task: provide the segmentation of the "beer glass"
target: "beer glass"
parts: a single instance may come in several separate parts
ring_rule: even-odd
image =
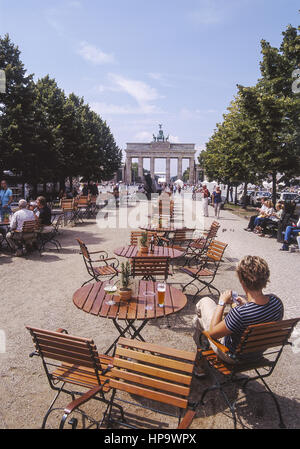
[[[166,284],[164,283],[158,283],[157,288],[158,301],[158,305],[159,307],[163,307],[164,305],[165,296],[166,288]]]

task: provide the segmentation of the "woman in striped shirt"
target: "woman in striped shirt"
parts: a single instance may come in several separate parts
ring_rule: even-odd
[[[262,290],[267,286],[270,274],[268,266],[265,260],[256,256],[245,256],[238,264],[236,270],[241,285],[245,293],[245,298],[241,297],[236,298],[239,304],[235,307],[223,318],[224,311],[226,304],[232,304],[232,291],[228,290],[222,293],[217,304],[209,297],[202,298],[196,305],[197,315],[194,320],[194,339],[197,345],[199,345],[199,338],[202,330],[207,330],[212,338],[216,339],[220,339],[223,344],[229,348],[231,353],[234,354],[244,330],[250,325],[275,321],[280,321],[283,317],[284,309],[282,301],[275,294],[264,294]],[[235,363],[235,360],[220,351],[212,343],[211,345],[220,358],[229,363]]]

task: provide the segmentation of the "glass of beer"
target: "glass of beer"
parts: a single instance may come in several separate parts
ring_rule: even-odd
[[[164,305],[165,296],[166,288],[166,284],[164,283],[158,283],[157,288],[158,301],[158,305],[159,307],[163,307]]]

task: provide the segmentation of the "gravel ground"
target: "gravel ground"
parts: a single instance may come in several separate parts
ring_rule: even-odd
[[[13,258],[6,254],[0,254],[1,289],[0,294],[1,311],[0,326],[6,337],[6,352],[0,354],[0,428],[38,428],[54,394],[49,386],[39,359],[27,357],[33,349],[31,338],[25,328],[25,324],[52,330],[62,327],[75,335],[94,338],[99,352],[104,352],[116,335],[116,331],[111,321],[90,316],[77,309],[72,302],[72,294],[88,278],[75,239],[77,236],[86,242],[90,250],[104,249],[113,256],[113,249],[129,241],[130,229],[100,229],[92,219],[74,227],[62,228],[60,239],[63,249],[59,254],[56,250],[47,250],[41,257],[35,252],[26,258]],[[300,253],[279,252],[280,245],[273,239],[264,239],[243,230],[248,222],[226,211],[221,211],[218,239],[229,244],[225,257],[215,283],[220,290],[233,289],[242,293],[234,271],[236,262],[246,254],[263,256],[270,265],[271,279],[267,291],[276,293],[284,301],[286,318],[299,316],[298,300],[300,284],[298,276],[300,265]],[[294,346],[286,348],[273,375],[269,379],[269,383],[279,400],[287,428],[300,428],[299,381],[299,342],[300,332],[298,327],[293,337]],[[190,300],[185,309],[172,319],[170,329],[162,319],[147,324],[142,333],[146,341],[158,343],[193,351],[195,347],[192,337],[191,323],[194,315],[195,306]],[[230,395],[239,399],[237,404],[238,428],[277,428],[278,422],[274,405],[268,395],[255,395],[250,392],[244,397],[239,390],[232,389]],[[219,393],[210,393],[204,407],[200,407],[190,428],[215,429],[233,428],[230,412]],[[142,427],[152,426],[174,428],[178,422],[172,418],[162,418],[147,411],[130,406],[130,413],[138,414]],[[195,400],[210,382],[209,378],[193,381],[193,396]],[[101,416],[102,405],[89,403],[84,407],[91,416]],[[171,281],[177,287],[188,281],[188,277],[176,271]],[[61,414],[53,415],[49,422],[50,427],[57,427],[57,419]],[[57,405],[66,405],[70,399],[62,396]],[[265,390],[255,381],[252,388],[258,392]],[[205,218],[204,226],[208,229],[213,217]],[[212,216],[213,210],[210,206],[209,211]]]

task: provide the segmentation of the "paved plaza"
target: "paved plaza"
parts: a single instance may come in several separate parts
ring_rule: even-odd
[[[72,302],[72,294],[88,278],[75,238],[81,238],[91,251],[104,248],[111,256],[115,249],[129,242],[130,229],[119,229],[101,230],[93,218],[75,226],[62,228],[60,239],[63,249],[59,252],[52,250],[47,251],[41,256],[36,252],[26,258],[13,258],[5,254],[0,255],[1,273],[1,308],[0,327],[6,335],[6,352],[0,354],[0,428],[38,428],[54,394],[49,387],[40,359],[28,357],[33,350],[32,341],[24,326],[28,325],[53,330],[64,328],[74,335],[93,338],[100,353],[105,351],[116,336],[116,330],[111,321],[84,313],[76,308]],[[244,231],[247,221],[227,211],[221,211],[218,240],[229,244],[215,284],[221,290],[232,289],[242,293],[235,272],[235,264],[246,254],[262,256],[268,262],[272,276],[266,291],[276,293],[282,300],[285,307],[285,319],[299,316],[299,294],[296,283],[300,267],[300,253],[279,252],[280,244],[274,239],[265,239]],[[284,420],[288,428],[300,428],[299,378],[300,360],[300,330],[298,326],[292,338],[295,346],[286,348],[273,374],[269,379],[269,384],[278,397],[282,410]],[[158,320],[148,323],[141,333],[146,341],[191,351],[195,350],[191,327],[196,305],[190,301],[180,313],[170,319],[170,328],[165,320]],[[240,398],[237,404],[238,428],[277,428],[277,417],[273,402],[266,394],[256,395],[249,393],[244,397],[242,393],[232,388],[232,395],[239,394]],[[231,415],[220,394],[211,392],[204,407],[200,407],[190,428],[209,429],[232,428]],[[145,428],[151,419],[152,426],[156,427],[176,428],[176,419],[163,417],[131,407],[130,413],[138,413]],[[195,399],[209,383],[209,378],[193,380],[193,393]],[[188,281],[188,276],[177,271],[175,266],[175,275],[168,280],[177,287]],[[99,416],[103,406],[97,402],[90,401],[84,409]],[[204,227],[208,228],[213,219],[213,208],[209,207],[210,217],[205,219]],[[265,390],[255,381],[251,388],[259,392]],[[49,421],[50,426],[58,426],[54,415]],[[190,299],[194,291],[192,287],[187,292]],[[63,396],[59,403],[65,406],[66,400]],[[197,207],[201,208],[201,203],[197,201]]]

